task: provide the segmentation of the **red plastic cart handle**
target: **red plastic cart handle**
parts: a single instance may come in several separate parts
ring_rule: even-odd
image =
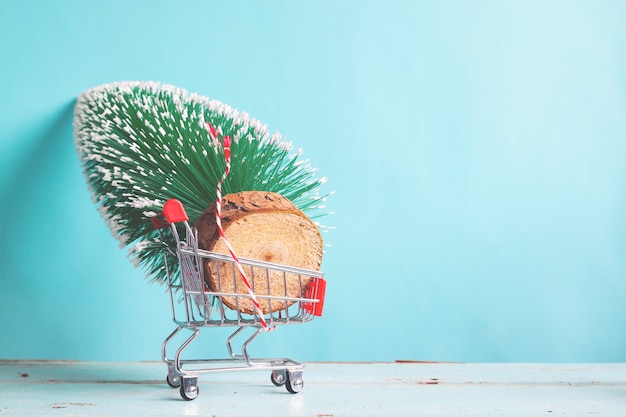
[[[169,227],[169,225],[165,219],[164,219],[162,214],[158,215],[150,218],[151,221],[154,228],[157,230]]]
[[[169,224],[173,223],[182,222],[188,221],[188,217],[181,202],[176,199],[169,199],[164,205],[163,212]]]

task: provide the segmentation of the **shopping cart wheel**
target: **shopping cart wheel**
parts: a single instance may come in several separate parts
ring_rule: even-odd
[[[286,382],[286,388],[290,393],[294,394],[299,392],[303,389],[304,383],[302,377],[302,371],[289,371],[285,374],[287,375]]]
[[[181,381],[180,377],[173,377],[168,374],[166,378],[166,381],[168,385],[172,388],[179,388],[181,385]]]
[[[199,388],[197,385],[198,377],[192,377],[190,378],[182,378],[182,382],[180,386],[180,394],[182,398],[189,401],[196,399],[199,393]]]
[[[274,385],[279,387],[285,385],[286,381],[287,381],[286,372],[285,370],[273,370],[271,374],[271,381]]]

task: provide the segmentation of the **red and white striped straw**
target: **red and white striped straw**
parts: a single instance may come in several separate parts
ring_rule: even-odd
[[[237,267],[239,273],[250,297],[255,311],[264,330],[269,331],[273,330],[276,326],[269,327],[265,319],[259,303],[252,289],[244,269],[230,243],[224,233],[221,222],[221,202],[222,198],[221,189],[223,182],[230,172],[230,150],[232,139],[228,136],[223,136],[223,142],[224,154],[226,165],[224,173],[217,185],[216,220],[218,231],[229,251]],[[209,133],[213,140],[217,141],[218,132],[211,124],[207,122]]]

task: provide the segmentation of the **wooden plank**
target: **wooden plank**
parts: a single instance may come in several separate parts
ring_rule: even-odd
[[[268,372],[245,372],[202,375],[199,382],[200,394],[196,400],[188,402],[181,399],[177,391],[164,384],[165,364],[153,362],[130,363],[58,362],[52,361],[0,361],[0,416],[164,416],[169,415],[236,416],[478,416],[626,416],[626,364],[461,364],[421,363],[308,363],[304,371],[305,389],[294,395],[270,383]]]

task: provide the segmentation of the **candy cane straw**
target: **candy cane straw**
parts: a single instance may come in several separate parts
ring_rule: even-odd
[[[221,222],[221,199],[222,201],[221,187],[223,182],[230,172],[230,154],[231,138],[228,136],[224,136],[223,139],[224,154],[226,165],[224,173],[217,185],[216,221],[217,227],[220,235],[228,249],[232,258],[234,260],[240,275],[254,306],[254,309],[264,330],[269,331],[273,330],[275,327],[270,328],[265,319],[259,303],[254,293],[244,270],[235,252],[224,233]],[[207,122],[210,134],[213,140],[217,142],[217,131],[211,124]]]

